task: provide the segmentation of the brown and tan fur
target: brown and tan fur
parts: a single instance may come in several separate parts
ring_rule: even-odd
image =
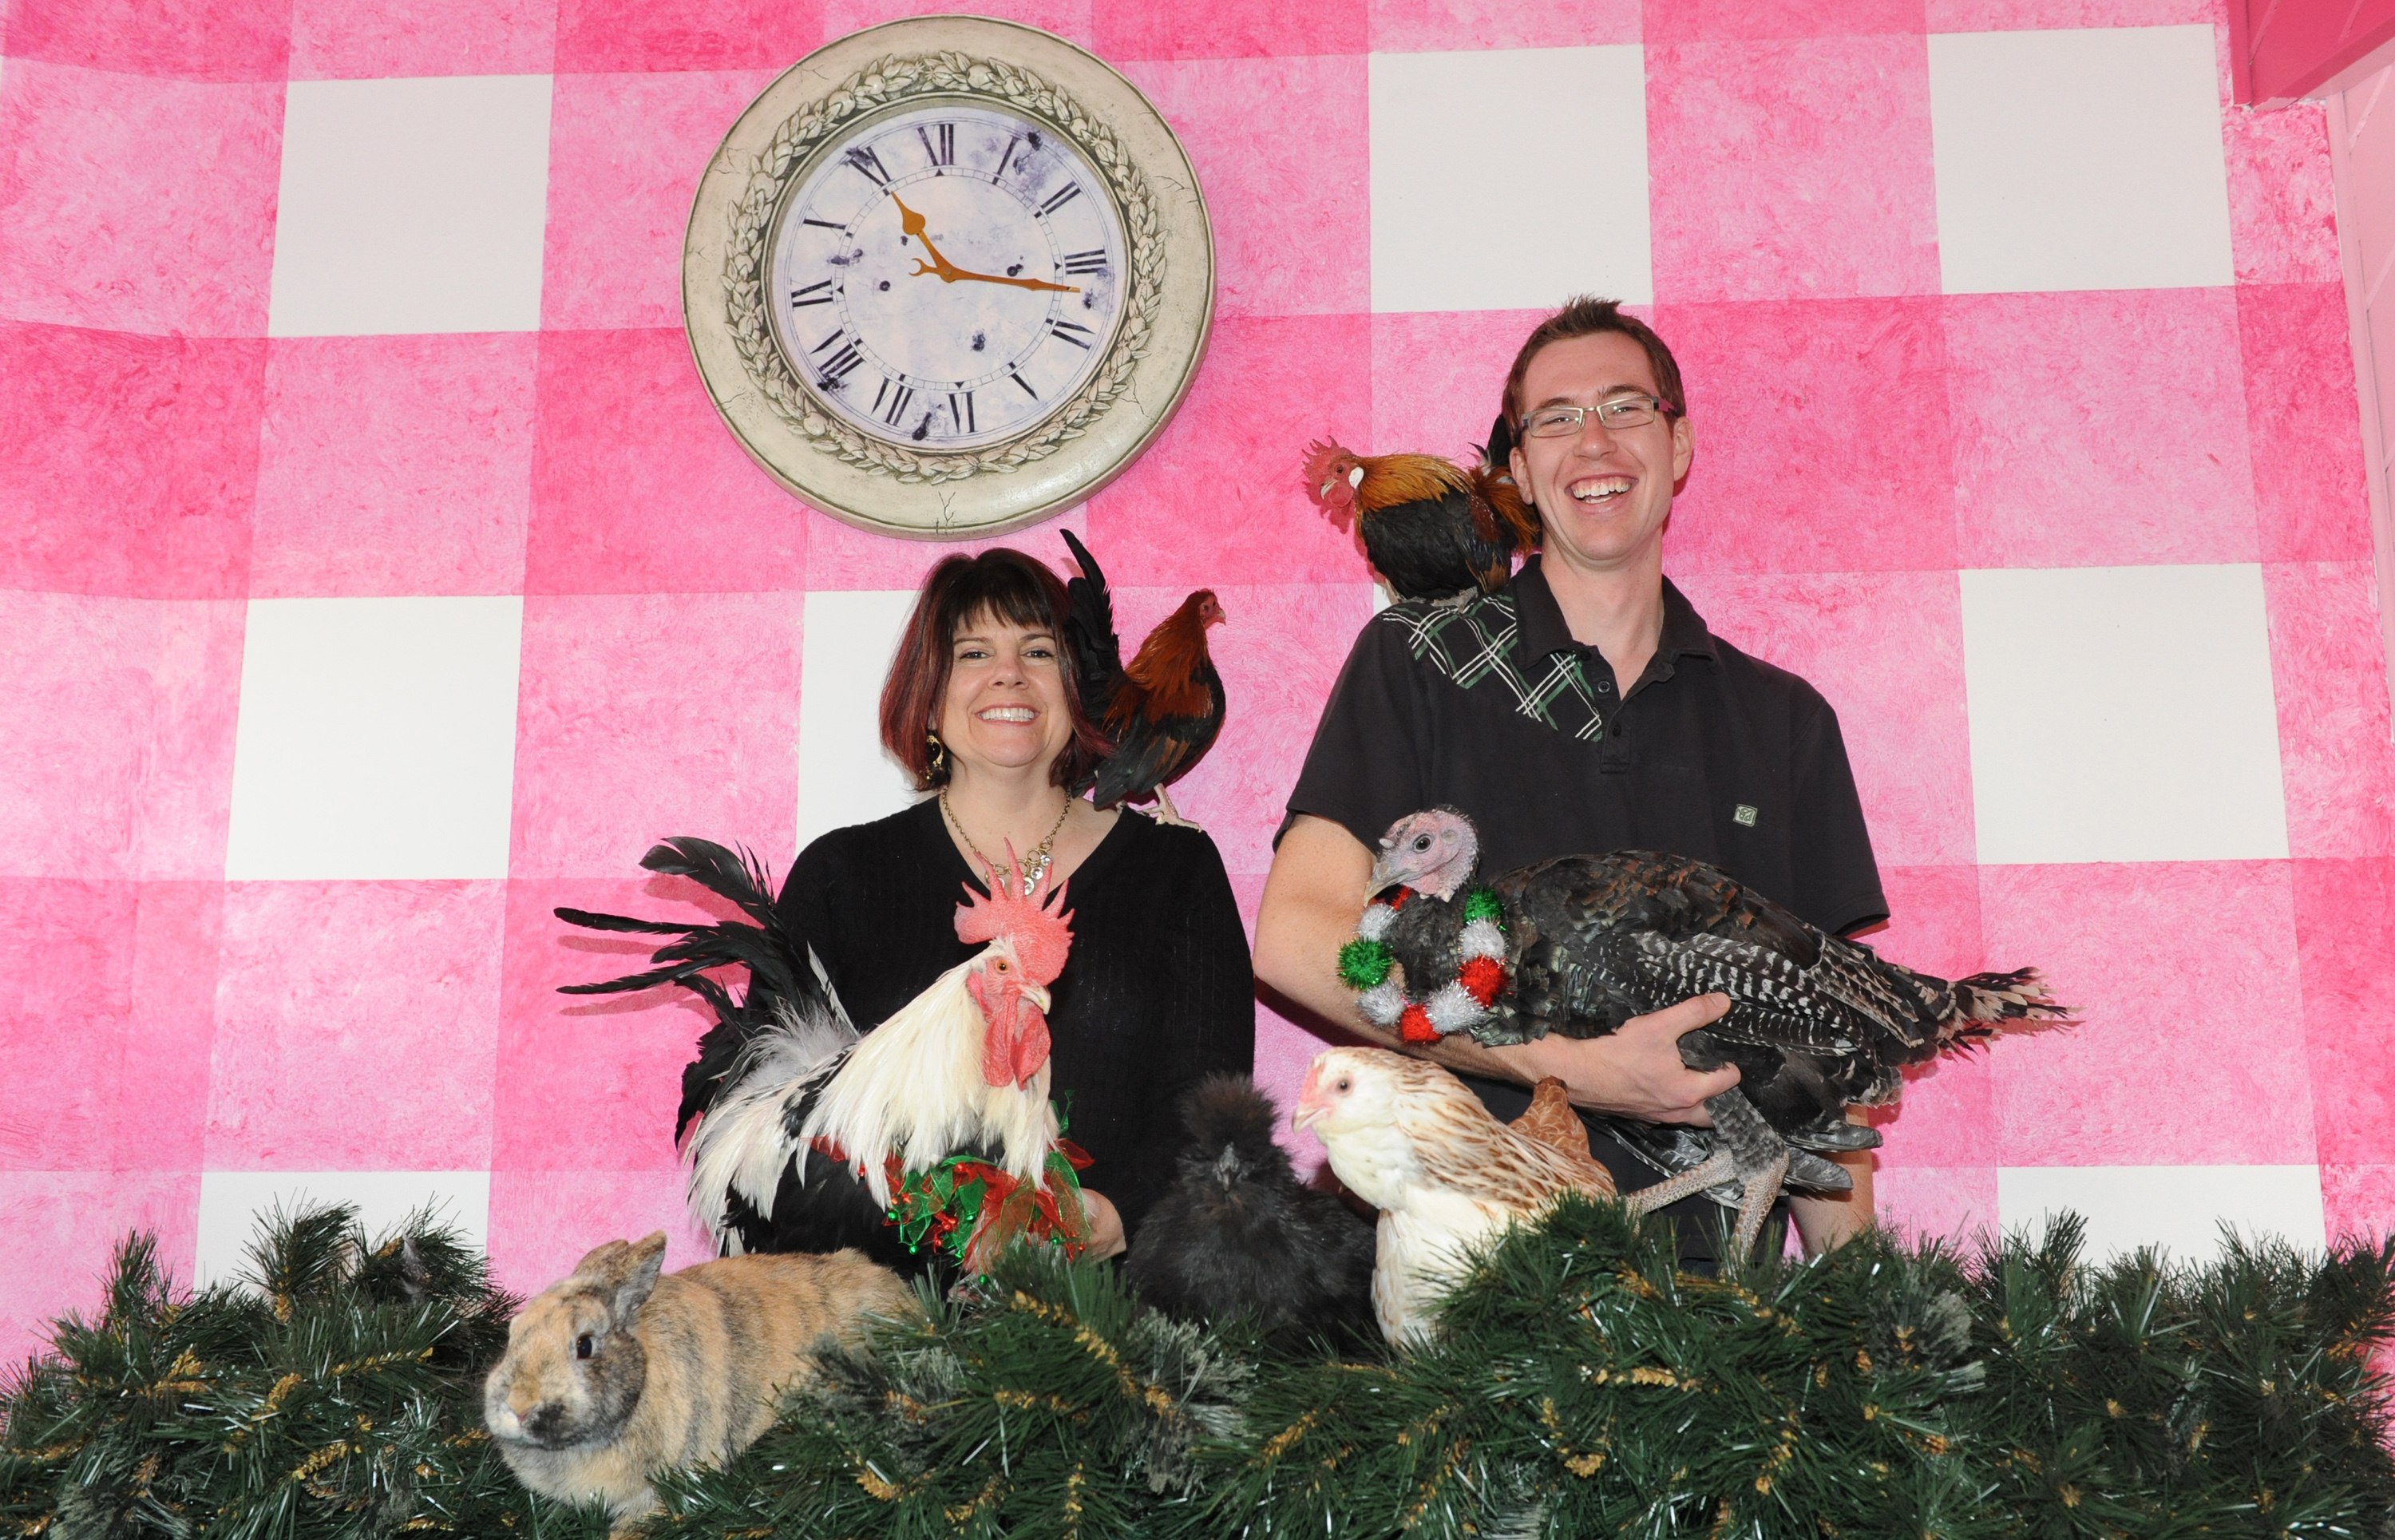
[[[649,1478],[664,1468],[721,1465],[741,1452],[773,1423],[782,1391],[809,1375],[816,1350],[830,1343],[854,1344],[867,1317],[901,1318],[916,1310],[914,1295],[897,1276],[851,1250],[826,1255],[761,1255],[721,1259],[660,1276],[666,1237],[661,1230],[634,1244],[613,1240],[589,1252],[570,1276],[527,1303],[510,1325],[509,1348],[485,1383],[485,1422],[509,1466],[527,1488],[567,1502],[604,1502],[621,1536],[658,1507]]]

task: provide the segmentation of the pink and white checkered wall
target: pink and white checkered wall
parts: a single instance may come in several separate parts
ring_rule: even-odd
[[[1185,791],[1252,906],[1316,709],[1374,598],[1356,557],[1296,487],[1304,441],[1456,452],[1486,428],[1501,368],[1533,312],[1581,288],[1639,301],[1681,352],[1700,447],[1670,540],[1671,568],[1723,635],[1811,676],[1840,708],[1897,915],[1884,949],[1936,971],[2040,962],[2088,1023],[1922,1078],[1889,1133],[1883,1210],[1931,1230],[2026,1221],[2059,1202],[2093,1213],[2103,1238],[2207,1244],[2216,1216],[2309,1238],[2395,1223],[2395,995],[2381,983],[2395,929],[2395,774],[2322,116],[2230,110],[2214,0],[1029,0],[1000,9],[1077,39],[1124,69],[1184,136],[1215,219],[1222,282],[1212,352],[1179,419],[1131,472],[1075,513],[1142,627],[1199,583],[1224,593],[1230,728]],[[92,1291],[117,1234],[153,1226],[178,1271],[224,1276],[258,1206],[301,1189],[390,1212],[439,1196],[519,1286],[538,1284],[599,1239],[679,1224],[668,1122],[698,1012],[675,999],[572,1004],[553,986],[621,971],[627,953],[556,923],[556,903],[665,913],[689,902],[634,865],[654,838],[685,831],[753,843],[777,869],[810,833],[895,803],[867,724],[895,616],[935,549],[868,537],[800,507],[745,459],[707,405],[679,334],[678,253],[690,189],[723,127],[780,65],[892,10],[866,0],[7,0],[0,65],[0,1350]],[[1313,1043],[1265,1015],[1259,1057],[1286,1086]]]

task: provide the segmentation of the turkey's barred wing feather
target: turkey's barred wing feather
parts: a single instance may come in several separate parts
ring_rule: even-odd
[[[1073,656],[1078,675],[1078,692],[1086,716],[1093,722],[1102,720],[1118,686],[1122,670],[1119,638],[1104,574],[1088,550],[1068,528],[1060,532],[1082,575],[1067,581],[1068,609],[1064,624],[1065,644]]]
[[[1637,964],[1666,999],[1680,1000],[1708,993],[1725,994],[1734,1003],[1731,1012],[1706,1029],[1721,1040],[1835,1055],[1855,1052],[1865,1027],[1842,1002],[1821,991],[1810,971],[1800,968],[1777,952],[1722,936],[1700,934],[1676,942],[1647,931],[1627,936]]]

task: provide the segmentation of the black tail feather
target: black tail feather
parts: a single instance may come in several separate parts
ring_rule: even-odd
[[[1082,575],[1067,581],[1068,609],[1064,621],[1065,644],[1073,656],[1078,677],[1078,692],[1085,715],[1094,722],[1101,719],[1117,687],[1121,671],[1120,645],[1106,580],[1093,556],[1069,529],[1059,530]]]
[[[705,839],[682,835],[659,843],[642,858],[642,867],[664,875],[686,877],[731,901],[761,924],[769,923],[774,915],[774,885],[755,856],[744,848],[736,851]]]

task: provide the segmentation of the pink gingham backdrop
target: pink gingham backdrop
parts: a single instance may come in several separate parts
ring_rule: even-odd
[[[1216,837],[1250,915],[1315,712],[1373,598],[1356,557],[1296,488],[1304,441],[1456,452],[1485,429],[1502,365],[1535,309],[1580,285],[1631,294],[1680,351],[1700,441],[1669,564],[1719,632],[1813,679],[1840,709],[1896,915],[1883,949],[1940,973],[2039,962],[2087,1025],[1925,1075],[1887,1131],[1882,1211],[1928,1231],[2022,1221],[2060,1194],[2133,1236],[2141,1214],[2328,1234],[2395,1224],[2395,1002],[2383,980],[2395,925],[2395,779],[2323,122],[2313,107],[2256,116],[2230,107],[2210,0],[1031,0],[998,10],[1070,36],[1123,69],[1184,136],[1215,220],[1221,296],[1211,355],[1177,420],[1132,471],[1069,519],[1105,560],[1136,627],[1201,583],[1224,594],[1230,726],[1182,800]],[[820,42],[898,13],[870,0],[6,0],[0,89],[0,1351],[24,1350],[48,1314],[86,1305],[115,1237],[149,1226],[179,1274],[224,1275],[257,1208],[300,1189],[391,1210],[438,1196],[517,1287],[536,1286],[600,1239],[680,1224],[668,1122],[698,1012],[673,999],[574,1005],[553,987],[620,969],[625,951],[564,935],[552,906],[696,912],[634,865],[652,839],[683,831],[749,842],[779,870],[808,803],[887,783],[867,742],[801,741],[804,692],[878,673],[884,635],[843,636],[837,599],[911,587],[938,549],[867,537],[798,505],[746,459],[709,409],[679,334],[678,256],[691,187],[723,128],[775,71]],[[1260,1010],[1260,1066],[1286,1089],[1314,1042]],[[2018,137],[2027,192],[1987,179]]]

